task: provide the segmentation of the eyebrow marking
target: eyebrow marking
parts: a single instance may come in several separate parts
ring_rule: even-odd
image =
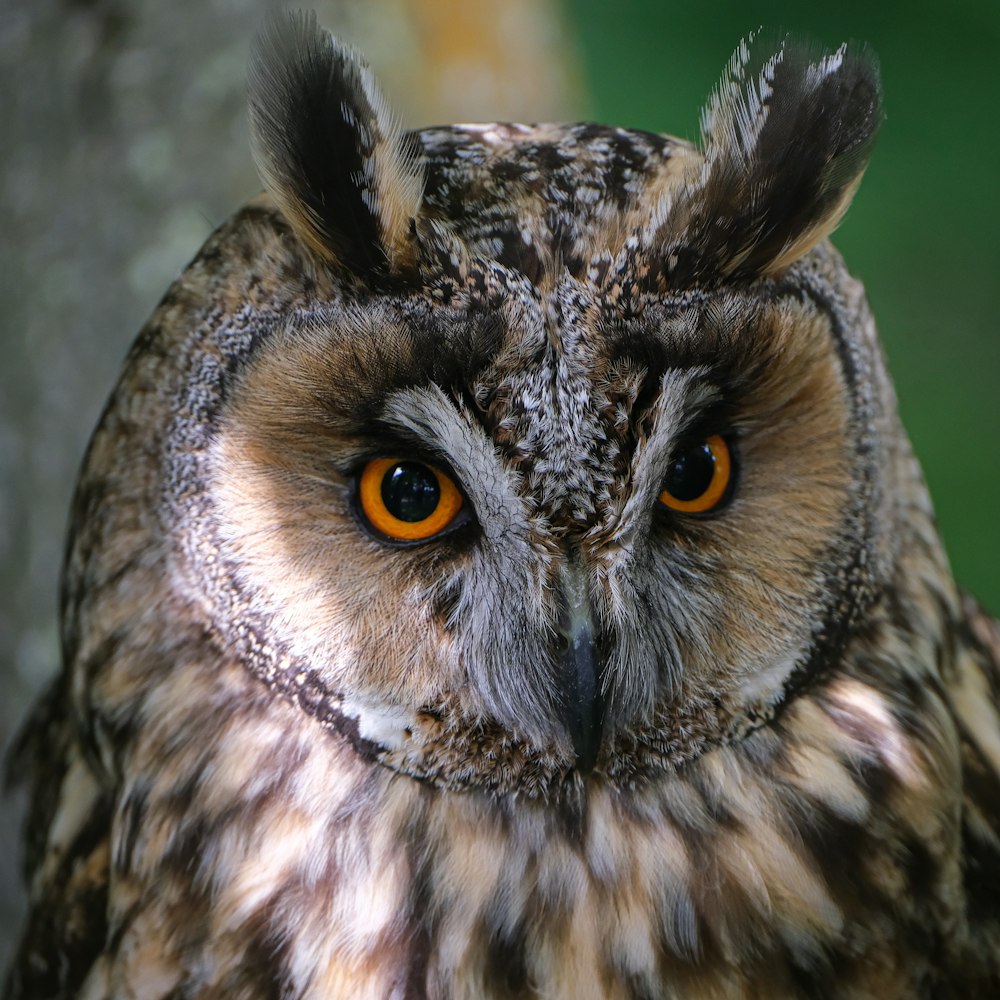
[[[492,544],[509,543],[512,534],[526,540],[529,533],[528,511],[518,488],[520,477],[517,472],[507,467],[484,429],[469,414],[462,412],[437,384],[422,387],[413,387],[396,391],[387,400],[381,416],[385,424],[425,442],[429,448],[445,456],[473,504],[484,535]]]

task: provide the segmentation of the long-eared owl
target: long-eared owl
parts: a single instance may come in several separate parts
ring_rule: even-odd
[[[250,120],[265,192],[223,225],[169,290],[135,344],[89,448],[75,497],[62,596],[63,673],[35,712],[9,766],[32,786],[25,859],[32,906],[6,987],[7,998],[323,999],[937,997],[1000,996],[1000,632],[951,579],[920,474],[903,431],[865,295],[828,241],[864,171],[882,115],[877,68],[863,47],[816,53],[785,40],[741,44],[703,114],[701,144],[599,124],[467,125],[403,132],[361,60],[302,15],[281,15],[261,32],[250,66]]]

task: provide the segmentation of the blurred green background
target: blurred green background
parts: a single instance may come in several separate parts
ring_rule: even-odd
[[[1000,613],[1000,532],[996,526],[1000,503],[1000,251],[997,244],[1000,231],[1000,2],[906,3],[853,2],[815,5],[792,2],[665,3],[654,0],[565,0],[571,22],[578,35],[592,118],[697,138],[698,111],[740,37],[760,25],[806,35],[831,47],[851,38],[868,42],[880,58],[887,116],[869,168],[853,206],[833,238],[853,273],[864,281],[886,347],[904,421],[924,467],[955,574],[993,613]]]

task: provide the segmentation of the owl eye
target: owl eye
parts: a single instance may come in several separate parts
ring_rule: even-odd
[[[360,508],[367,522],[380,534],[390,539],[405,541],[418,541],[432,538],[453,523],[462,509],[463,498],[455,483],[438,469],[423,462],[396,458],[376,458],[367,463],[360,476],[358,494]]]
[[[683,448],[674,458],[667,474],[659,500],[662,504],[672,510],[684,513],[706,513],[716,508],[728,499],[733,473],[733,461],[730,447],[721,435],[712,435],[703,441]]]

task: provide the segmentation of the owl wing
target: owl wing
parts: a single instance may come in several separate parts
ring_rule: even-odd
[[[960,732],[963,776],[962,861],[969,925],[974,955],[1000,956],[1000,762],[1000,623],[985,612],[972,597],[963,594],[963,606],[969,634],[957,659],[958,669],[950,692]],[[1000,986],[999,966],[992,971]]]
[[[29,912],[3,991],[4,1000],[76,997],[107,940],[111,796],[101,788],[77,741],[66,706],[66,676],[59,679],[37,706],[6,760],[8,785],[29,784],[28,816],[24,846],[24,877],[30,889]]]
[[[963,608],[973,636],[986,655],[988,670],[992,673],[994,680],[1000,673],[1000,622],[983,609],[972,595],[963,594]]]

